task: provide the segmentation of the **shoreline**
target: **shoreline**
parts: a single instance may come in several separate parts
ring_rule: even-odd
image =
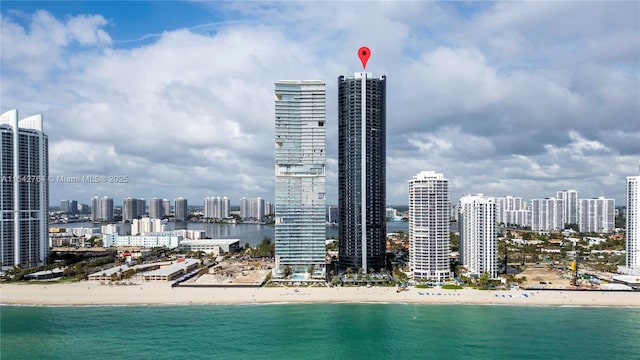
[[[34,306],[161,306],[277,304],[331,304],[335,303],[390,304],[404,304],[532,306],[608,307],[640,308],[640,292],[622,292],[558,290],[551,291],[539,290],[478,290],[466,288],[459,290],[445,290],[437,287],[425,289],[415,288],[397,294],[395,287],[347,287],[335,288],[321,287],[307,288],[303,287],[219,288],[171,287],[171,283],[150,282],[137,285],[115,286],[102,285],[97,281],[83,281],[78,283],[58,284],[0,284],[0,305],[7,306],[17,305]]]

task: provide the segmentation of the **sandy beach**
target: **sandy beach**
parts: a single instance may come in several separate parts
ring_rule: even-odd
[[[0,284],[0,304],[55,306],[92,305],[185,305],[218,304],[279,303],[404,303],[427,304],[468,304],[536,306],[607,306],[640,307],[640,292],[568,291],[541,291],[529,290],[507,291],[483,291],[471,289],[453,290],[445,290],[438,288],[422,289],[414,288],[398,293],[395,288],[389,287],[296,288],[292,287],[234,288],[202,288],[180,287],[172,288],[169,283],[145,283],[138,285],[116,286],[102,285],[98,282],[84,281],[79,283],[59,284]]]

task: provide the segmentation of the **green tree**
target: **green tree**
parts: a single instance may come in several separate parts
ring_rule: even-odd
[[[292,268],[288,265],[284,267],[283,272],[283,276],[286,277],[290,276],[292,273]]]
[[[481,275],[478,279],[478,284],[481,288],[486,289],[488,286],[490,282],[490,275],[489,273],[485,271]]]
[[[454,233],[455,232],[450,232],[450,250],[453,251],[459,251],[460,237],[459,235]]]

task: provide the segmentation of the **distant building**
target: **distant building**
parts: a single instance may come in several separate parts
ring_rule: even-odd
[[[580,232],[610,233],[614,231],[615,225],[615,203],[614,199],[605,199],[603,196],[598,198],[588,199],[580,199],[579,202],[580,206],[578,226]]]
[[[164,232],[173,230],[172,223],[166,222],[159,219],[152,219],[148,217],[143,217],[140,219],[135,219],[131,221],[131,235],[143,235],[149,233]]]
[[[36,115],[18,120],[18,110],[11,110],[0,115],[0,176],[3,180],[0,184],[0,251],[0,259],[3,269],[13,267],[14,265],[33,266],[44,263],[48,256],[48,217],[49,195],[48,137],[43,131],[43,115]]]
[[[626,196],[627,200],[626,209],[626,267],[635,271],[640,270],[640,176],[628,176],[626,183]]]
[[[150,233],[143,235],[136,236],[128,235],[123,236],[115,234],[103,234],[103,241],[104,247],[134,247],[151,248],[158,247],[177,248],[183,239],[182,236],[173,232],[163,232],[161,233]]]
[[[443,174],[430,171],[422,171],[408,181],[409,199],[409,261],[414,279],[429,279],[440,281],[451,277],[449,255],[449,232],[450,206],[448,181]]]
[[[171,213],[171,204],[169,200],[168,199],[164,199],[162,200],[163,216],[169,216]]]
[[[483,196],[480,194],[476,195],[463,196],[460,200],[460,215],[459,219],[460,235],[460,255],[461,263],[467,270],[468,275],[474,277],[479,277],[486,271],[492,279],[498,277],[497,246],[497,234],[496,221],[497,217],[496,204],[493,198]]]
[[[221,197],[206,197],[204,200],[204,209],[203,207],[204,218],[215,219],[224,219],[230,217],[230,200],[226,197]]]
[[[265,214],[265,200],[261,198],[245,198],[243,197],[240,201],[240,216],[242,220],[247,220],[260,221],[264,218]]]
[[[324,81],[312,80],[289,80],[275,82],[275,247],[276,269],[281,274],[288,265],[296,273],[307,273],[311,267],[313,274],[320,276],[324,275],[326,266],[326,250],[325,246],[326,234],[325,212],[326,180],[326,93]],[[242,219],[262,220],[264,216],[264,199],[243,199],[240,205]]]
[[[154,219],[162,219],[165,214],[164,215],[163,199],[153,198],[149,200],[149,218]]]
[[[60,203],[60,212],[65,214],[74,215],[78,214],[79,211],[78,206],[78,202],[75,200],[61,200]]]
[[[124,199],[123,198],[122,209],[122,221],[131,221],[134,219],[141,217],[144,213],[140,208],[144,206],[140,204],[139,199],[129,197]],[[140,199],[143,201],[145,200]]]
[[[563,224],[578,224],[578,219],[580,211],[579,198],[579,194],[577,190],[563,190],[557,192],[556,197],[563,205]]]
[[[106,196],[101,198],[96,196],[92,200],[92,204],[91,215],[93,222],[108,222],[113,221],[114,216],[113,205],[113,199]]]
[[[338,224],[339,220],[339,207],[337,206],[331,205],[326,207],[326,222],[332,224]]]
[[[239,243],[239,239],[202,239],[198,240],[184,240],[180,242],[179,249],[185,251],[190,251],[195,252],[202,251],[208,254],[212,254],[216,256],[223,254],[238,252],[240,248]]]
[[[347,268],[379,271],[386,267],[386,223],[385,219],[386,197],[386,75],[375,79],[371,73],[359,72],[352,77],[339,76],[338,81],[338,179],[339,227],[339,264],[342,269]]]
[[[535,231],[547,231],[564,230],[564,216],[563,201],[553,198],[546,198],[542,199],[531,199],[531,228]]]
[[[174,208],[175,214],[174,219],[177,221],[186,221],[188,218],[188,203],[187,199],[184,199],[180,197],[180,198],[174,200],[174,204],[175,204]]]

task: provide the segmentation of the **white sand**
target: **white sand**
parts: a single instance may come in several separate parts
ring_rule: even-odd
[[[440,304],[548,305],[553,306],[615,306],[640,307],[640,292],[566,291],[483,291],[471,289],[455,290],[443,290],[438,288],[424,289],[411,288],[407,291],[396,293],[396,289],[391,287],[301,288],[230,288],[172,288],[168,282],[150,282],[139,285],[123,286],[106,286],[90,280],[77,283],[63,284],[0,284],[0,303],[5,304],[40,305],[101,305],[220,304],[271,303],[339,303],[348,302]]]

